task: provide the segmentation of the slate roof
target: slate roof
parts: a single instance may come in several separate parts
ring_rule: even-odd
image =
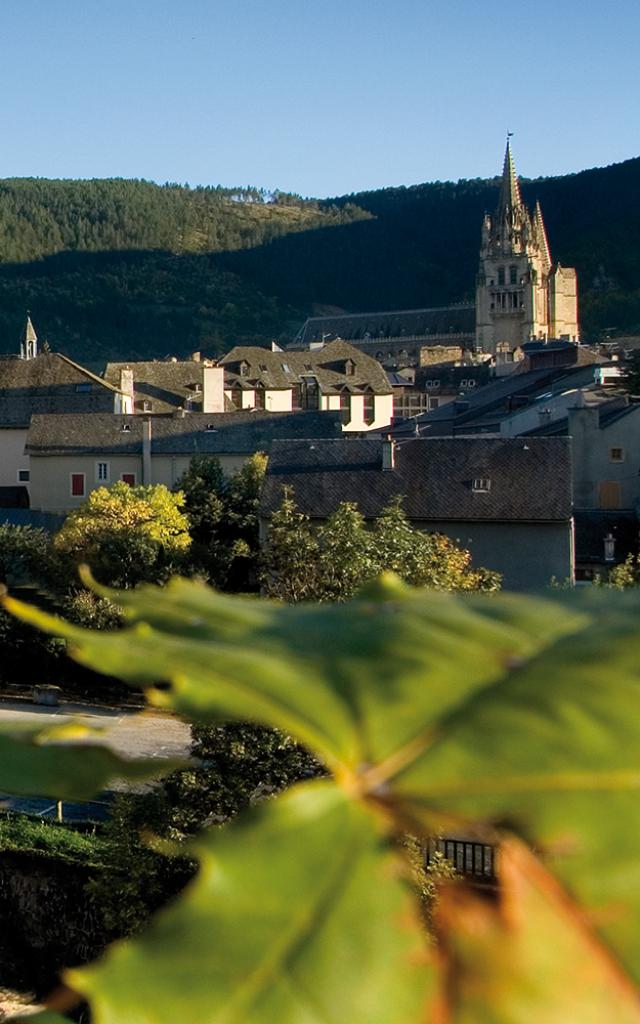
[[[0,427],[11,428],[27,428],[32,414],[58,413],[62,412],[75,413],[113,411],[115,397],[119,390],[60,353],[43,353],[32,359],[21,359],[14,357],[0,358]]]
[[[364,340],[368,335],[371,339],[407,336],[426,336],[456,334],[469,335],[471,339],[475,338],[475,306],[470,303],[450,306],[380,312],[369,312],[308,318],[296,337],[294,344],[308,344],[312,341],[321,341],[324,336],[349,340]]]
[[[326,412],[272,413],[252,410],[229,413],[190,413],[182,417],[151,417],[152,454],[184,455],[203,454],[246,454],[269,449],[275,438],[306,437],[310,438],[333,437],[341,433],[340,413]],[[142,434],[144,417],[138,416],[92,414],[83,416],[61,414],[52,416],[34,416],[27,436],[26,451],[32,456],[89,454],[140,455],[142,450]]]
[[[453,434],[499,430],[500,421],[514,411],[525,407],[546,392],[578,388],[593,383],[593,366],[575,367],[550,367],[524,372],[516,372],[466,393],[463,398],[445,404],[416,418],[418,428],[423,436],[449,436]]]
[[[327,518],[341,502],[356,502],[366,518],[376,518],[393,497],[403,495],[403,508],[412,521],[476,521],[535,522],[569,521],[572,514],[570,443],[567,438],[501,439],[478,438],[406,439],[395,444],[395,469],[382,470],[382,441],[365,439],[275,441],[272,446],[260,511],[267,517],[280,506],[284,486],[291,486],[300,509],[312,517]],[[479,477],[491,480],[489,492],[474,493],[471,482]]]
[[[368,389],[377,394],[391,394],[391,388],[385,371],[376,360],[343,341],[334,341],[317,350],[287,351],[272,351],[253,346],[237,346],[219,361],[225,366],[225,387],[253,388],[257,384],[267,389],[288,389],[305,378],[315,377],[323,394],[337,394],[346,387],[349,391],[360,393]],[[353,373],[346,375],[346,365],[349,360],[353,365]],[[240,365],[244,362],[248,364],[245,375],[240,373]]]
[[[187,399],[191,399],[190,407],[191,411],[202,411],[203,368],[206,364],[192,360],[175,362],[167,361],[111,362],[107,364],[104,375],[105,380],[117,387],[120,383],[120,372],[124,369],[132,369],[136,403],[146,400],[151,401],[153,414],[162,414],[171,413],[184,406]],[[196,385],[200,385],[200,392],[196,390]]]

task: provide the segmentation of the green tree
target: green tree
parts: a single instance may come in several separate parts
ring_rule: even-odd
[[[171,492],[162,485],[130,487],[122,482],[94,490],[79,508],[71,512],[53,542],[54,552],[67,562],[72,574],[79,563],[87,562],[98,580],[118,587],[132,587],[143,581],[163,581],[181,568],[190,547],[189,521],[183,510],[184,496]]]
[[[311,528],[309,518],[297,508],[291,489],[286,488],[280,508],[272,516],[265,545],[261,557],[261,577],[265,593],[289,603],[314,600],[317,588],[316,577],[319,552],[317,540]]]
[[[137,933],[156,910],[182,889],[195,872],[195,863],[188,855],[186,842],[205,827],[222,825],[242,811],[298,782],[324,774],[318,761],[299,744],[278,730],[250,723],[231,722],[212,726],[198,725],[193,727],[193,765],[187,769],[174,772],[159,785],[144,793],[126,793],[118,795],[105,834],[108,843],[105,869],[92,885],[91,892],[104,924],[106,934],[111,937]]]
[[[187,470],[177,482],[175,487],[185,495],[185,510],[189,517],[194,544],[189,558],[194,569],[204,575],[218,588],[238,592],[256,588],[259,541],[259,522],[258,509],[267,460],[263,453],[255,453],[229,478],[225,477],[219,459],[203,456],[193,457]]]
[[[636,396],[640,395],[640,350],[636,349],[632,353],[630,357],[623,366],[622,371],[622,383],[626,391],[631,395]]]
[[[470,552],[457,547],[444,535],[424,533],[411,527],[399,500],[392,501],[372,527],[368,526],[354,503],[343,503],[321,528],[314,529],[308,517],[298,510],[291,492],[286,492],[281,506],[272,517],[263,556],[263,578],[266,594],[290,602],[310,600],[321,601],[347,600],[365,583],[386,571],[393,571],[410,584],[449,591],[466,590],[494,591],[500,589],[500,574],[481,567],[472,568]]]

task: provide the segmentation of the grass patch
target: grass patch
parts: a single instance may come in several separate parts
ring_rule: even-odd
[[[0,852],[18,852],[35,854],[71,863],[81,863],[86,866],[97,867],[103,865],[106,859],[108,846],[106,839],[94,832],[79,831],[68,825],[40,819],[36,820],[23,815],[6,814],[0,817]]]

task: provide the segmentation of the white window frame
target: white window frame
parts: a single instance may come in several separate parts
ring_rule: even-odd
[[[86,474],[81,471],[72,471],[69,475],[69,492],[71,497],[76,498],[85,498],[87,493],[86,480]],[[78,476],[83,478],[83,489],[82,494],[74,494],[73,487],[73,478]]]
[[[491,489],[491,478],[474,478],[472,482],[472,491],[475,493],[489,493]]]
[[[96,483],[107,484],[110,482],[110,462],[101,460],[95,462],[95,479]],[[105,475],[101,475],[101,467],[105,467]]]

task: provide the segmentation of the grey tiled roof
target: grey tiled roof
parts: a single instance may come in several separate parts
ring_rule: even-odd
[[[202,391],[197,392],[196,385],[202,389],[204,363],[192,361],[167,361],[119,362],[107,363],[104,378],[113,385],[119,386],[121,369],[132,369],[136,402],[147,400],[152,403],[152,412],[162,414],[170,413],[184,406],[187,399],[191,399],[191,410],[202,411]]]
[[[394,470],[382,470],[382,441],[347,439],[325,441],[276,441],[272,447],[262,501],[262,514],[269,516],[281,503],[283,485],[292,487],[300,509],[313,517],[325,518],[343,501],[356,502],[366,518],[375,518],[396,495],[404,496],[403,508],[411,520],[500,521],[568,521],[571,517],[571,481],[570,444],[567,438],[519,439],[458,438],[452,439],[407,439],[396,443]],[[471,483],[479,477],[491,480],[489,493],[474,493]]]
[[[288,351],[272,351],[252,346],[237,346],[220,360],[225,367],[225,386],[253,387],[256,382],[265,388],[286,389],[299,382],[305,377],[316,377],[322,393],[339,393],[345,386],[354,393],[369,389],[378,394],[390,394],[391,389],[386,372],[376,360],[343,341],[334,341],[317,350]],[[353,372],[347,376],[345,371],[348,360],[352,363]],[[240,374],[240,366],[243,362],[248,364],[245,375]]]
[[[258,411],[240,411],[231,413],[191,413],[181,417],[151,417],[152,454],[250,454],[259,450],[268,450],[275,438],[308,437],[333,437],[341,433],[340,414],[330,412],[270,413]],[[140,455],[142,447],[143,416],[133,416],[92,414],[83,416],[63,415],[33,417],[27,438],[26,451],[32,456],[90,453],[103,454]]]
[[[61,413],[109,412],[113,410],[117,389],[59,353],[44,353],[33,359],[0,358],[0,426],[19,428],[27,427],[32,414]]]
[[[464,395],[464,399],[448,403],[419,416],[417,420],[421,433],[431,436],[447,436],[451,434],[486,429],[499,429],[500,420],[548,390],[554,391],[585,386],[593,381],[593,369],[589,366],[575,367],[551,367],[523,372],[515,372],[508,376],[497,380]]]
[[[308,318],[296,338],[296,343],[307,344],[312,341],[321,341],[323,336],[348,340],[362,340],[368,335],[371,339],[403,336],[422,336],[456,334],[468,334],[472,339],[475,335],[475,306],[470,303],[451,306],[381,312],[369,312]]]

